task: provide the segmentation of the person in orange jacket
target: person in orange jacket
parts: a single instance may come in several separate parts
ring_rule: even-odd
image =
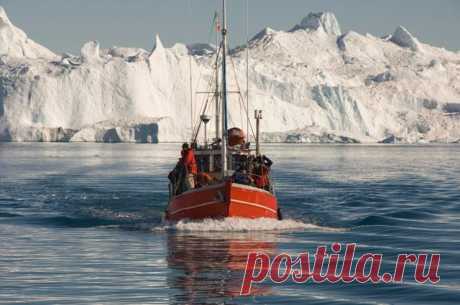
[[[181,157],[182,155],[181,161],[183,164],[186,172],[185,177],[185,185],[187,189],[194,189],[195,187],[195,179],[198,171],[197,170],[197,166],[195,156],[193,149],[194,148],[190,148],[188,143],[184,143],[182,146]]]

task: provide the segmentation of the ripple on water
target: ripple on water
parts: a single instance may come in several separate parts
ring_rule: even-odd
[[[33,144],[2,144],[0,163],[0,242],[2,246],[0,258],[0,301],[11,303],[36,300],[68,304],[83,303],[81,295],[91,296],[85,303],[140,303],[201,304],[205,303],[294,304],[439,304],[457,304],[460,297],[458,288],[460,252],[458,247],[460,232],[460,147],[332,146],[275,145],[263,147],[275,162],[273,169],[279,202],[286,219],[282,221],[266,219],[253,220],[233,219],[161,223],[161,216],[168,200],[167,174],[178,158],[178,144],[165,145]],[[329,245],[334,242],[357,243],[358,250],[385,254],[384,267],[394,271],[392,261],[400,253],[441,252],[441,285],[403,284],[399,285],[321,284],[294,285],[288,282],[281,285],[266,283],[253,298],[237,299],[248,251],[258,249],[274,254],[283,252],[295,255],[305,251],[313,253],[319,245]]]

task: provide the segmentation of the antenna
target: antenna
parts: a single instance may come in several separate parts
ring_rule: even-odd
[[[262,118],[262,110],[255,110],[256,128],[256,155],[259,156],[260,154],[260,121]]]

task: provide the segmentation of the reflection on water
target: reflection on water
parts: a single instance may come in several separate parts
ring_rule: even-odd
[[[223,297],[234,297],[239,295],[248,253],[252,251],[261,251],[272,255],[276,253],[277,249],[276,243],[245,234],[227,234],[221,235],[200,233],[198,236],[191,233],[169,233],[167,240],[168,253],[167,258],[168,266],[171,270],[168,277],[168,287],[178,290],[173,296],[175,304],[219,304]],[[252,296],[271,295],[274,291],[268,286],[257,286],[252,289]]]

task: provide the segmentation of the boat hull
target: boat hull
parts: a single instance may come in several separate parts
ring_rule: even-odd
[[[278,219],[279,217],[277,198],[271,193],[261,189],[245,185],[237,184],[230,181],[222,183],[189,191],[174,197],[170,201],[166,213],[166,219],[172,221],[177,221],[185,219],[189,219],[198,220],[198,219],[236,217],[253,219],[260,218],[267,218]]]

